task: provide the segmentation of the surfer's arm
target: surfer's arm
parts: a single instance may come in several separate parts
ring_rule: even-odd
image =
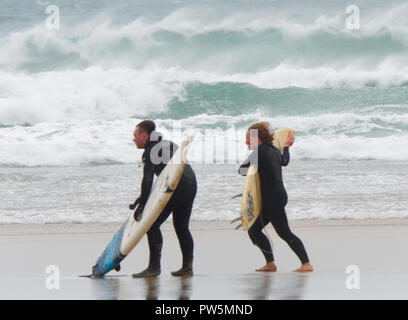
[[[246,176],[250,165],[250,159],[249,156],[239,168],[238,173],[243,176]]]
[[[139,203],[140,199],[140,197],[136,199],[134,203],[130,204],[129,207],[130,210],[134,210]]]
[[[281,156],[281,164],[282,166],[286,166],[288,165],[290,160],[289,147],[291,147],[294,143],[295,139],[293,134],[289,131],[287,140],[285,144],[285,146],[283,150],[283,154]]]
[[[281,165],[283,166],[287,166],[289,164],[290,158],[289,147],[285,146],[287,147],[284,147],[282,156],[281,157]]]
[[[144,206],[146,203],[150,193],[152,187],[154,175],[154,171],[152,161],[151,163],[150,159],[146,158],[144,165],[143,172],[143,177],[141,185],[141,194],[139,198],[139,206]]]

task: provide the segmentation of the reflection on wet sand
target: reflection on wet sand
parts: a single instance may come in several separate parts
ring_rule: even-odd
[[[307,275],[295,273],[291,274],[261,273],[252,276],[248,276],[247,278],[248,298],[256,300],[279,299],[285,299],[294,300],[301,299],[303,291],[306,285],[306,281]]]
[[[172,281],[167,281],[167,279],[155,278],[144,278],[135,280],[129,277],[103,277],[105,278],[92,279],[92,287],[94,294],[94,299],[103,300],[134,299],[159,300],[160,296],[160,288],[162,284],[166,291],[172,292],[170,299],[189,300],[192,293],[192,277],[188,277],[172,278]],[[177,289],[173,291],[171,287],[175,284],[177,282]],[[164,293],[168,296],[168,292]]]
[[[172,278],[172,281],[168,282],[161,280],[158,278],[148,278],[144,279],[145,285],[145,292],[146,292],[145,296],[146,300],[155,300],[159,299],[160,291],[160,282],[164,283],[167,290],[172,293],[171,299],[185,300],[189,300],[191,296],[192,290],[192,277],[182,277],[178,278]],[[174,283],[178,283],[177,290],[173,291],[171,287]],[[168,292],[165,293],[168,294]]]
[[[191,276],[189,277],[180,277],[179,279],[180,281],[179,300],[189,300],[191,296],[192,292],[192,278]]]
[[[175,282],[173,281],[169,283],[158,278],[146,278],[142,280],[144,280],[145,288],[145,300],[155,300],[159,299],[160,291],[160,283],[163,282],[166,284],[166,288],[168,291],[170,283],[171,284]],[[182,277],[178,278],[174,278],[171,280],[175,280],[178,284],[178,290],[173,291],[174,293],[171,299],[185,300],[189,300],[191,296],[192,290],[192,277]]]
[[[302,299],[303,291],[304,293],[304,288],[306,288],[306,283],[309,276],[310,275],[304,274],[296,273],[292,275],[292,277],[288,281],[292,281],[292,285],[286,286],[291,289],[285,292],[287,293],[280,299],[297,300]]]
[[[249,288],[248,292],[250,296],[249,298],[259,300],[264,300],[268,299],[269,293],[271,286],[271,282],[273,281],[273,277],[268,273],[263,273],[255,276],[257,277],[253,277],[252,281],[248,281]]]
[[[120,284],[118,278],[109,278],[105,277],[105,278],[92,279],[92,284],[93,290],[95,293],[95,299],[100,300],[115,300],[119,299]]]
[[[160,287],[159,278],[145,278],[143,279],[145,286],[145,299],[148,300],[158,300]]]
[[[302,299],[302,295],[306,286],[308,275],[293,273],[253,273],[255,274],[237,275],[205,275],[190,277],[166,277],[135,279],[128,277],[121,277],[97,279],[93,280],[93,284],[94,298],[107,300],[126,299],[144,299],[148,300],[169,299],[183,300],[196,299],[242,299],[257,300],[280,299],[289,299],[291,300]]]

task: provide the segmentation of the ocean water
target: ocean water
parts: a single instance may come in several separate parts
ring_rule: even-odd
[[[193,214],[194,220],[228,220],[239,216],[239,200],[230,198],[242,190],[243,178],[237,175],[238,164],[249,154],[244,142],[246,128],[253,122],[268,120],[273,128],[290,127],[296,130],[296,141],[291,150],[291,164],[282,170],[289,195],[288,213],[289,219],[402,218],[408,217],[408,56],[408,5],[403,1],[354,1],[360,10],[360,28],[352,30],[347,29],[347,1],[258,1],[254,0],[202,1],[83,1],[18,1],[0,0],[0,188],[0,223],[100,222],[123,221],[128,213],[126,206],[138,196],[142,171],[140,167],[141,151],[136,149],[132,141],[133,128],[141,119],[154,119],[163,135],[179,143],[186,134],[193,134],[195,139],[188,156],[197,174],[199,189]],[[46,7],[52,4],[59,8],[60,24],[58,29],[48,29]]]

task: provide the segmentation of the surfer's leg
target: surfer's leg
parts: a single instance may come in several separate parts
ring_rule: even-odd
[[[182,268],[176,272],[172,272],[173,275],[192,275],[193,258],[194,244],[193,238],[189,229],[189,222],[191,214],[192,208],[192,201],[190,201],[175,210],[173,214],[173,222],[174,226],[182,253]]]
[[[271,222],[278,235],[285,241],[286,241],[292,250],[293,250],[300,260],[303,266],[295,271],[312,271],[313,269],[310,264],[308,256],[306,251],[302,242],[296,235],[292,233],[289,226],[288,221],[284,207],[283,208],[275,209],[271,216]]]
[[[167,205],[163,211],[147,233],[148,242],[149,246],[149,263],[147,268],[141,272],[131,275],[135,278],[148,277],[155,277],[161,274],[161,254],[163,242],[163,238],[160,229],[161,224],[166,220],[172,211],[171,206]]]
[[[149,250],[149,263],[147,268],[141,272],[132,275],[133,278],[156,277],[160,275],[161,271],[161,263],[160,265],[162,245],[163,241],[161,232],[159,228],[149,229],[149,231],[147,234],[148,238]]]
[[[193,185],[190,191],[190,196],[185,203],[175,209],[173,213],[173,223],[179,242],[182,253],[183,260],[181,269],[172,273],[172,275],[177,276],[182,276],[193,275],[193,259],[194,243],[193,238],[189,229],[189,223],[191,215],[193,204],[195,198],[196,192],[196,187]]]
[[[169,202],[147,233],[149,245],[150,254],[153,258],[154,263],[160,267],[160,262],[163,239],[162,234],[160,228],[161,224],[166,221],[169,216],[174,209],[173,202]]]
[[[148,240],[150,257],[149,258],[149,268],[158,269],[160,269],[160,263],[163,240],[162,234],[159,228],[153,228],[155,229],[150,229],[148,233]]]
[[[259,247],[264,256],[266,261],[266,265],[261,268],[255,271],[276,271],[276,266],[274,262],[274,258],[270,242],[266,236],[262,231],[264,227],[269,221],[259,216],[251,227],[248,231],[248,235],[254,244]]]

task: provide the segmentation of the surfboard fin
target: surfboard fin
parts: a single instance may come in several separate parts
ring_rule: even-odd
[[[97,275],[93,272],[92,274],[88,275],[79,275],[79,277],[92,278],[97,279],[104,278],[104,277],[103,273],[102,275]]]
[[[239,198],[237,197],[242,197],[243,194],[241,193],[239,194],[238,194],[232,197],[232,199]]]
[[[89,275],[79,275],[79,277],[94,278],[98,277],[95,275],[96,267],[96,265],[92,267],[92,273]]]
[[[236,228],[235,226],[235,230],[237,230],[242,227],[242,224],[239,224]]]
[[[94,274],[89,274],[91,275],[79,275],[79,277],[91,278],[94,277]]]
[[[231,224],[236,222],[242,219],[240,218],[242,217],[238,217],[238,218],[231,220],[230,224],[231,222]]]
[[[94,279],[99,279],[104,278],[104,275],[97,275],[91,274],[89,275],[79,275],[79,277],[82,277]]]

